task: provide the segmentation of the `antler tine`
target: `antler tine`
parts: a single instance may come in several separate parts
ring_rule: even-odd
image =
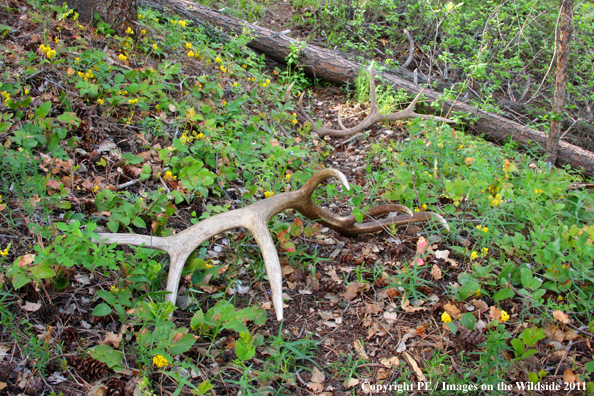
[[[372,60],[368,70],[369,75],[370,97],[370,114],[374,114],[379,113],[379,112],[377,105],[376,94],[376,89],[374,75],[374,61]]]
[[[340,129],[317,128],[314,121],[305,111],[303,107],[303,102],[304,92],[299,97],[297,116],[300,122],[311,124],[312,131],[321,137],[326,136],[340,137],[352,135],[362,131],[379,122],[386,122],[419,117],[425,117],[425,115],[418,114],[414,110],[422,94],[423,90],[420,91],[409,105],[404,110],[385,115],[381,114],[378,108],[375,87],[374,62],[372,61],[368,69],[369,75],[370,97],[370,109],[366,118],[358,124],[350,128],[346,128],[342,122],[342,108],[339,106],[338,121]],[[430,115],[430,118],[438,122],[453,123],[454,121],[443,117]],[[292,82],[285,92],[285,104],[290,100],[290,92],[293,86]]]

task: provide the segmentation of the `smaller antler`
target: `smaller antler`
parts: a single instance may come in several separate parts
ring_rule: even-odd
[[[348,136],[365,130],[378,122],[391,122],[399,120],[416,118],[420,116],[423,117],[427,116],[436,121],[441,122],[452,123],[455,121],[438,116],[429,116],[416,113],[414,109],[424,90],[421,90],[409,105],[403,110],[393,113],[387,114],[383,114],[378,110],[376,98],[373,64],[372,60],[369,70],[370,100],[371,107],[366,118],[358,124],[351,128],[347,128],[342,124],[341,111],[341,107],[339,107],[338,118],[339,130],[331,129],[322,127],[317,129],[316,123],[305,111],[303,107],[303,102],[304,92],[300,95],[298,103],[298,109],[296,113],[298,120],[302,123],[310,123],[313,132],[317,133],[321,137],[326,136],[339,137]],[[290,94],[294,83],[291,83],[285,93],[285,103],[290,102]]]
[[[101,233],[97,242],[122,245],[142,246],[167,252],[171,258],[166,289],[169,293],[164,299],[175,304],[182,271],[188,256],[199,246],[211,237],[234,228],[243,227],[251,231],[262,253],[271,288],[272,300],[278,321],[283,320],[282,291],[282,276],[279,259],[274,242],[268,230],[268,223],[274,215],[286,209],[293,208],[305,216],[344,234],[351,235],[378,231],[390,224],[401,225],[435,219],[449,231],[448,223],[439,215],[427,212],[412,214],[408,208],[400,205],[383,205],[372,208],[367,212],[366,220],[390,212],[406,212],[407,214],[357,224],[354,216],[338,216],[317,205],[312,198],[313,192],[320,183],[331,177],[339,179],[346,189],[349,189],[348,181],[340,171],[333,169],[326,169],[316,172],[299,190],[279,194],[240,209],[218,214],[202,221],[177,234],[167,237],[155,237],[146,235]]]

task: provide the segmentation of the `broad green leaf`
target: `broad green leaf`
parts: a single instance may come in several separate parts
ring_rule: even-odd
[[[101,303],[95,307],[92,313],[92,315],[97,316],[106,316],[110,314],[111,314],[112,310],[110,306],[104,303]]]

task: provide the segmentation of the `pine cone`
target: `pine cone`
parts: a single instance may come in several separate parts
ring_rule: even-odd
[[[70,349],[72,345],[77,343],[79,336],[77,329],[76,329],[72,327],[68,327],[63,330],[60,336],[60,340],[62,340],[64,344],[65,349]]]
[[[26,386],[24,390],[24,393],[29,396],[35,396],[43,394],[44,388],[45,390],[45,385],[43,381],[40,377],[31,377],[27,382]]]
[[[322,290],[327,293],[332,293],[336,294],[342,292],[343,288],[343,284],[342,284],[335,282],[329,281],[325,281],[322,287]]]
[[[459,350],[463,349],[466,350],[470,350],[474,349],[477,345],[486,340],[486,337],[480,332],[476,330],[471,331],[467,330],[462,332],[461,332],[457,341],[457,346]]]
[[[108,372],[108,368],[107,365],[89,356],[82,361],[79,366],[79,371],[82,376],[87,380],[91,382],[107,376]]]
[[[125,394],[126,382],[123,381],[119,378],[113,378],[107,382],[106,387],[107,387],[106,396],[125,396]]]
[[[52,305],[43,305],[37,312],[37,314],[38,318],[46,324],[50,324],[54,322],[58,313],[58,309],[56,306]]]

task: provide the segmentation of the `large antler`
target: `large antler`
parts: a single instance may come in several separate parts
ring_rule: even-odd
[[[249,206],[210,217],[177,234],[167,237],[157,237],[135,234],[99,233],[100,243],[140,246],[157,249],[167,252],[170,257],[170,265],[166,289],[169,293],[164,299],[175,304],[179,284],[184,265],[189,255],[206,240],[220,233],[234,228],[243,227],[251,231],[262,252],[271,288],[272,299],[278,321],[283,320],[282,295],[282,277],[279,259],[274,242],[268,230],[268,223],[274,215],[286,209],[293,208],[305,216],[333,229],[342,234],[358,234],[378,231],[390,224],[400,225],[430,220],[436,220],[449,230],[447,223],[441,216],[428,212],[417,213],[413,215],[409,209],[400,205],[383,205],[372,208],[367,212],[366,220],[390,212],[406,212],[407,214],[357,224],[354,216],[338,216],[317,205],[313,200],[312,195],[317,186],[327,178],[335,177],[349,190],[347,178],[340,171],[333,169],[325,169],[315,173],[302,188],[296,191],[282,193],[257,202]]]
[[[398,112],[387,114],[383,114],[378,110],[377,106],[373,68],[373,62],[372,60],[369,70],[370,100],[371,107],[367,116],[362,122],[350,128],[346,128],[342,123],[341,112],[341,107],[339,107],[338,118],[338,123],[341,129],[337,130],[321,127],[317,129],[316,123],[305,111],[303,107],[303,102],[304,92],[300,95],[296,114],[298,119],[302,123],[307,123],[311,124],[312,131],[316,133],[321,137],[326,136],[339,137],[348,136],[365,130],[378,122],[391,122],[399,120],[415,118],[421,116],[423,117],[427,115],[418,114],[414,110],[416,105],[423,91],[419,92],[412,102],[405,109]],[[438,122],[452,123],[455,121],[449,119],[437,116],[427,116]],[[294,83],[290,84],[285,93],[285,103],[290,102],[290,94]]]

